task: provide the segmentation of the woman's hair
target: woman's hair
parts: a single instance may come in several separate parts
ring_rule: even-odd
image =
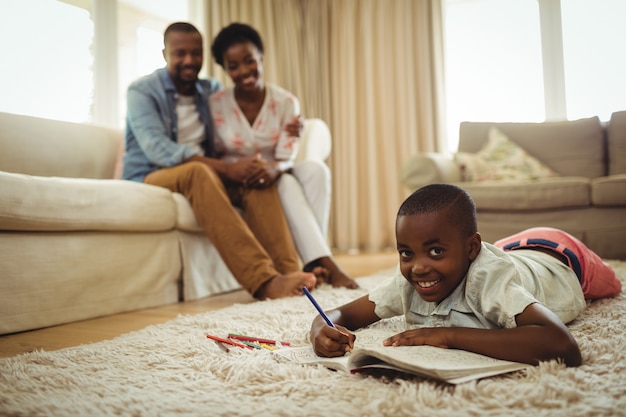
[[[228,48],[234,44],[240,43],[251,42],[262,54],[264,51],[263,43],[261,37],[257,31],[249,25],[240,23],[233,23],[221,29],[215,38],[211,47],[212,56],[217,64],[224,68],[224,54]]]
[[[432,184],[423,187],[411,194],[400,206],[397,217],[438,212],[446,210],[450,217],[451,223],[458,227],[467,237],[477,232],[476,208],[473,200],[467,192],[458,186],[447,184]]]
[[[180,32],[193,33],[197,34],[202,37],[198,29],[193,25],[187,22],[174,22],[168,26],[165,30],[164,35],[164,46],[167,41],[168,35],[172,32]]]

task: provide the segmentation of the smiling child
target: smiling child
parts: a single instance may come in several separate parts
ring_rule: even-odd
[[[397,213],[396,234],[400,272],[367,295],[326,313],[338,328],[329,327],[319,315],[313,321],[310,335],[314,350],[318,355],[331,357],[340,356],[351,350],[356,336],[349,331],[364,327],[385,318],[403,315],[412,329],[393,336],[383,343],[389,346],[412,345],[426,345],[467,350],[496,358],[532,364],[553,359],[562,360],[568,367],[581,365],[581,355],[578,345],[565,324],[575,319],[586,308],[586,299],[614,296],[621,291],[621,284],[613,270],[581,242],[561,230],[546,228],[531,229],[493,244],[482,242],[477,229],[475,205],[469,194],[457,186],[445,184],[432,184],[418,190],[405,200]]]

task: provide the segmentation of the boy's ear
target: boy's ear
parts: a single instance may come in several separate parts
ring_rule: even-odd
[[[481,246],[482,240],[480,234],[481,233],[476,232],[469,238],[468,245],[469,250],[468,257],[470,261],[470,262],[475,260],[479,253],[481,249],[482,244]]]

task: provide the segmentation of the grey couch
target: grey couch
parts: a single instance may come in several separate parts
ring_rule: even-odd
[[[531,123],[506,123],[464,122],[460,124],[459,152],[475,153],[481,149],[487,138],[489,129],[494,126],[533,156],[555,171],[560,176],[522,181],[463,181],[461,168],[454,156],[437,153],[426,153],[410,156],[401,166],[401,180],[411,191],[430,183],[454,183],[466,189],[474,199],[477,207],[480,232],[484,240],[490,242],[530,227],[545,226],[560,228],[579,238],[603,258],[626,259],[626,111],[614,112],[608,123],[603,123],[596,117],[570,121]]]

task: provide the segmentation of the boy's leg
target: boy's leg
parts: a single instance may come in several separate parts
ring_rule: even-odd
[[[621,292],[621,282],[616,276],[614,270],[582,242],[573,236],[559,229],[544,227],[538,227],[525,230],[517,234],[501,239],[493,244],[504,250],[512,250],[524,247],[530,248],[539,247],[553,250],[563,255],[567,260],[569,265],[578,276],[586,299],[595,299],[614,296]]]
[[[288,295],[292,292],[297,293],[303,284],[310,285],[311,276],[292,276],[290,280],[284,281],[286,286],[281,292],[268,294],[256,294],[279,274],[267,253],[256,239],[237,211],[233,207],[217,174],[207,166],[198,162],[192,162],[173,167],[154,171],[145,178],[145,183],[161,186],[182,194],[188,199],[199,223],[234,276],[248,292],[255,296],[275,298]],[[291,271],[298,271],[297,267]]]

